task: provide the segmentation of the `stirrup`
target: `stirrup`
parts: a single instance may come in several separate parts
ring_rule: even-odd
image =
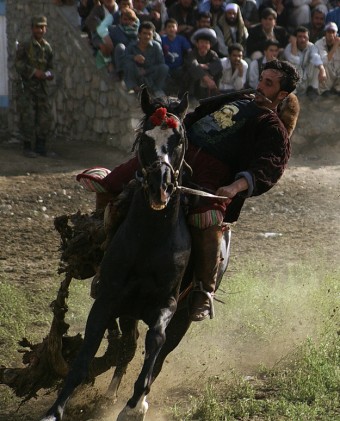
[[[214,304],[214,298],[213,293],[207,292],[209,291],[204,290],[202,282],[201,281],[197,287],[197,284],[190,293],[188,298],[189,312],[189,318],[193,321],[200,321],[205,320],[209,316],[211,320],[215,317]],[[190,311],[192,306],[193,300],[193,293],[199,293],[204,295],[208,298],[208,302],[209,308],[204,306],[194,308],[195,311]],[[201,317],[199,317],[201,313]]]

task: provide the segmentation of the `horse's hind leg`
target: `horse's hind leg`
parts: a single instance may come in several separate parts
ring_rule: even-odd
[[[119,323],[122,334],[119,344],[119,348],[118,352],[116,368],[112,379],[106,393],[106,397],[109,398],[114,397],[114,402],[117,398],[118,394],[118,389],[120,385],[122,378],[126,372],[128,365],[134,357],[137,346],[137,342],[139,334],[137,327],[138,327],[138,321],[131,318],[122,317],[119,319]]]
[[[111,314],[112,303],[109,302],[109,298],[103,295],[95,301],[89,314],[87,321],[84,339],[81,349],[73,364],[72,368],[66,378],[65,383],[57,399],[53,405],[48,411],[46,415],[41,421],[60,421],[62,418],[65,406],[69,398],[77,386],[81,384],[85,380],[88,375],[89,365],[97,351],[109,322]]]

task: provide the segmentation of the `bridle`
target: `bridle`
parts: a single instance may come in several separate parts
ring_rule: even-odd
[[[178,145],[182,144],[182,148],[177,167],[175,169],[172,164],[163,159],[159,159],[147,166],[143,164],[140,154],[140,148],[138,147],[137,155],[141,170],[141,177],[136,173],[136,178],[141,184],[144,189],[148,189],[148,181],[149,175],[159,170],[163,166],[169,167],[172,183],[167,184],[171,189],[170,196],[179,188],[179,178],[181,170],[183,166],[185,153],[187,148],[187,141],[182,121],[175,114],[168,112],[166,108],[162,107],[159,107],[145,123],[147,127],[150,122],[153,127],[158,126],[163,130],[177,130],[178,127],[182,127],[180,131],[181,135]],[[144,130],[140,134],[141,137],[146,130],[144,126]]]

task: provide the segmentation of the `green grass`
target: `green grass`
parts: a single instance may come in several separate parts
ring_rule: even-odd
[[[246,348],[245,355],[251,356],[253,352],[266,359],[266,353],[275,349],[276,362],[268,367],[260,366],[249,376],[239,368],[231,370],[228,374],[210,379],[203,393],[199,396],[192,397],[189,403],[181,403],[174,407],[172,413],[175,420],[186,421],[275,420],[300,421],[320,420],[327,421],[340,420],[340,339],[339,334],[340,318],[339,314],[340,274],[338,270],[321,266],[295,264],[284,270],[270,268],[265,271],[262,264],[253,262],[248,266],[234,274],[229,281],[225,280],[221,287],[227,292],[219,296],[226,302],[224,306],[218,305],[218,322],[212,333],[231,348],[230,342],[240,349]],[[210,328],[206,323],[204,330]]]
[[[310,339],[296,348],[295,352],[280,362],[279,366],[271,369],[263,369],[251,378],[243,378],[239,375],[234,373],[228,380],[210,380],[204,393],[198,398],[192,398],[190,409],[173,408],[174,420],[188,421],[271,420],[307,421],[318,420],[330,421],[340,420],[340,342],[338,334],[326,334],[318,345]]]

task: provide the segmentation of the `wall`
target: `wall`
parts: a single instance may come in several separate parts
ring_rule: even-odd
[[[17,131],[18,116],[16,112],[15,87],[17,77],[13,64],[15,53],[15,43],[17,39],[22,40],[30,35],[30,19],[33,14],[45,14],[48,19],[48,32],[46,38],[50,41],[55,53],[55,66],[56,78],[51,87],[51,92],[55,121],[54,134],[72,139],[99,142],[114,146],[125,151],[130,150],[134,139],[133,131],[136,126],[140,116],[139,106],[135,97],[127,94],[120,84],[109,80],[105,70],[96,69],[94,57],[86,39],[82,37],[79,29],[67,21],[61,7],[56,6],[56,1],[48,0],[7,0],[7,20],[9,91],[10,104],[6,118],[10,132]],[[308,98],[301,99],[301,115],[293,139],[293,144],[298,149],[307,146],[312,142],[324,139],[340,137],[340,126],[337,120],[340,109],[339,96],[330,99],[318,98],[312,102]],[[0,126],[4,121],[0,114]]]
[[[14,68],[15,48],[16,40],[24,40],[31,35],[30,20],[31,16],[44,14],[48,20],[48,26],[46,38],[51,44],[55,55],[54,63],[56,78],[50,86],[52,103],[55,120],[54,135],[59,136],[64,136],[70,139],[100,142],[112,145],[123,150],[130,150],[134,139],[133,131],[140,117],[140,113],[136,97],[127,94],[119,83],[115,83],[108,78],[105,69],[98,70],[90,47],[86,38],[82,37],[80,30],[73,27],[65,17],[60,8],[50,0],[7,0],[7,22],[9,90],[10,102],[8,117],[8,131],[17,132],[18,117],[16,111],[16,86],[17,76]]]

